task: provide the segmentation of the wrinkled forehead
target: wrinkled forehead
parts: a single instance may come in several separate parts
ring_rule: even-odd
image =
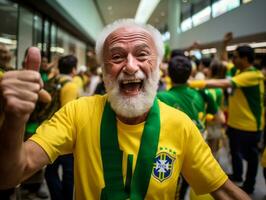
[[[146,30],[140,27],[130,26],[132,27],[121,27],[115,30],[111,33],[109,35],[106,39],[104,43],[104,48],[109,48],[121,42],[121,43],[124,42],[128,43],[133,42],[144,42],[149,46],[154,48],[155,46],[155,42],[153,39],[153,38],[150,33]]]

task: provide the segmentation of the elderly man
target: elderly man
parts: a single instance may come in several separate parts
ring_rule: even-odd
[[[5,120],[0,132],[0,188],[6,188],[15,185],[45,165],[52,162],[60,155],[73,152],[74,156],[75,192],[76,199],[169,199],[175,199],[177,192],[177,182],[180,172],[198,194],[210,193],[217,199],[231,199],[240,200],[251,199],[230,181],[213,158],[207,145],[203,140],[198,130],[190,119],[184,114],[177,110],[166,105],[155,98],[159,75],[159,65],[163,56],[163,43],[159,32],[151,26],[140,25],[131,20],[121,20],[105,28],[96,45],[96,49],[99,59],[103,64],[103,76],[108,95],[81,98],[69,103],[56,113],[52,119],[40,127],[35,135],[25,143],[22,142],[22,136],[25,123],[34,107],[38,92],[41,87],[39,74],[32,71],[6,73],[1,82],[1,91],[5,105]]]

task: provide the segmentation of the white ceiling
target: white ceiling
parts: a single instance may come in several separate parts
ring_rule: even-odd
[[[140,0],[94,0],[95,3],[103,19],[103,22],[105,25],[110,23],[118,19],[125,18],[134,18],[139,4]],[[154,26],[160,30],[160,31],[164,32],[167,25],[168,17],[168,0],[161,0],[148,21],[148,23]]]

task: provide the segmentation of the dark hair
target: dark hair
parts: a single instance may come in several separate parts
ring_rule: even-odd
[[[261,68],[266,68],[266,56],[263,56],[263,57],[260,64],[261,66]],[[266,142],[266,141],[265,140],[265,142]]]
[[[207,57],[205,57],[201,59],[200,62],[204,67],[209,68],[211,63],[212,59]]]
[[[236,52],[238,52],[239,57],[242,58],[246,57],[249,63],[253,63],[254,59],[254,50],[248,45],[244,45],[242,46],[238,46],[236,50]]]
[[[77,58],[75,56],[71,55],[66,55],[68,56],[61,57],[58,62],[59,73],[60,72],[62,74],[70,74],[72,72],[73,68],[76,68],[77,66]]]
[[[212,77],[215,78],[224,78],[226,73],[226,68],[224,64],[220,61],[216,59],[213,59],[213,60],[210,65],[210,68],[212,73]]]
[[[171,55],[170,58],[172,58],[178,56],[184,56],[185,57],[184,51],[180,49],[175,49],[171,51]]]
[[[181,56],[177,56],[173,58],[169,61],[169,64],[168,69],[169,75],[171,79],[174,83],[181,84],[186,83],[191,73],[192,67],[190,60],[188,58]]]

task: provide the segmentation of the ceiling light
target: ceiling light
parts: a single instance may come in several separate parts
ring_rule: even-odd
[[[266,47],[266,42],[260,42],[256,43],[254,43],[248,44],[253,48]]]
[[[144,23],[142,24],[146,23],[155,9],[160,1],[161,0],[152,0],[154,1],[146,0],[141,0],[138,7],[135,17],[135,21],[139,23]]]
[[[13,43],[15,45],[16,44],[16,40],[14,40],[6,38],[0,37],[0,43],[12,45]]]
[[[112,6],[108,6],[107,8],[110,12],[112,10]]]

